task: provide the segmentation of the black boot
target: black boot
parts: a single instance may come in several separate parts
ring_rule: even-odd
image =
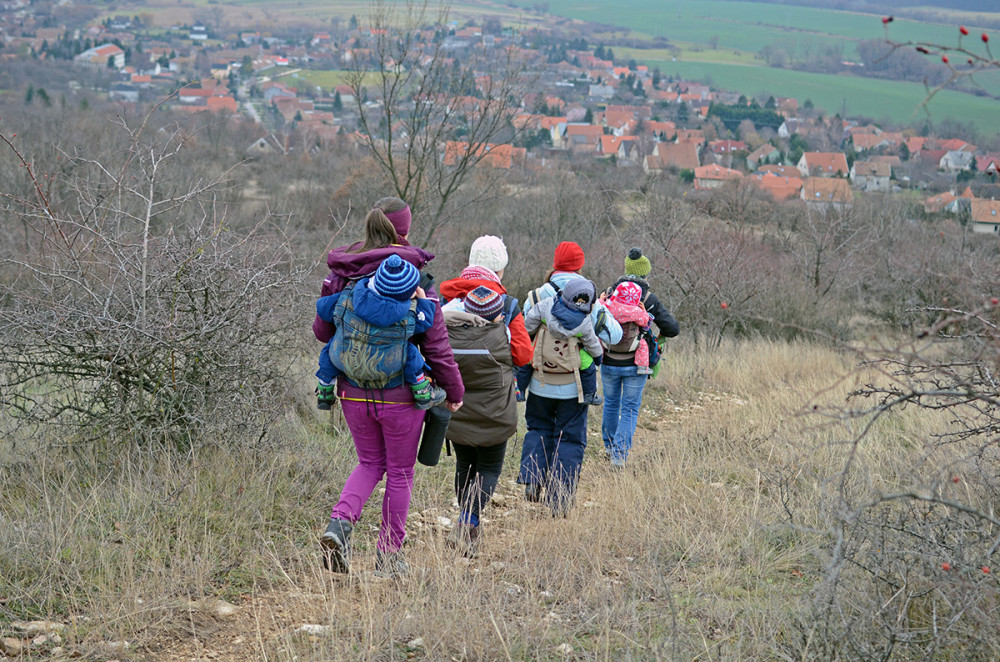
[[[331,518],[327,528],[320,541],[323,552],[323,564],[326,569],[339,573],[349,573],[349,540],[354,526],[347,520]]]

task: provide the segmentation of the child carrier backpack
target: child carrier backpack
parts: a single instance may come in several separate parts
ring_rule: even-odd
[[[403,368],[405,364],[408,340],[414,335],[416,320],[416,300],[410,300],[409,313],[398,322],[388,327],[378,327],[366,321],[355,313],[353,305],[353,289],[357,283],[352,282],[343,291],[337,302],[333,315],[336,331],[329,351],[332,362],[340,369],[350,382],[361,388],[382,389],[397,387],[403,385]]]
[[[609,345],[604,341],[601,341],[606,350],[610,354],[630,354],[636,351],[645,334],[644,330],[637,323],[629,321],[630,322],[620,322],[622,329],[622,339],[617,343]],[[643,297],[639,304],[645,312],[649,293],[647,292]]]
[[[575,382],[577,386],[578,401],[582,402],[583,390],[580,376],[581,360],[580,354],[581,348],[581,340],[575,337],[566,340],[558,338],[549,331],[546,324],[540,324],[534,339],[534,351],[531,365],[534,371],[534,375],[542,384],[566,384]]]
[[[505,324],[498,321],[479,326],[457,323],[450,312],[445,312],[445,322],[453,354],[466,388],[466,397],[462,408],[453,414],[449,429],[449,438],[467,443],[473,440],[504,440],[514,435],[517,428],[517,410],[514,392],[514,366]]]

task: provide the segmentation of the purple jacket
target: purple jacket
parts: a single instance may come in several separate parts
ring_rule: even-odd
[[[349,280],[372,274],[386,257],[394,253],[421,270],[435,257],[421,248],[407,245],[393,245],[388,247],[359,253],[348,252],[354,246],[343,246],[330,251],[327,261],[330,271],[321,288],[321,296],[327,296],[343,290]],[[427,293],[428,298],[435,300],[435,311],[433,325],[423,335],[414,336],[413,340],[420,348],[436,382],[444,389],[450,402],[461,402],[464,395],[464,385],[452,352],[437,293],[432,287]],[[325,321],[317,315],[313,324],[313,331],[318,340],[325,343],[334,335],[335,329],[333,324]]]

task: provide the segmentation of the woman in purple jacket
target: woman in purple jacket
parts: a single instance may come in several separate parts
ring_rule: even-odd
[[[376,574],[391,577],[405,574],[408,569],[400,551],[405,535],[405,526],[414,482],[414,469],[425,410],[415,409],[412,391],[407,385],[375,391],[352,385],[344,375],[338,379],[337,394],[357,451],[358,463],[347,480],[321,540],[325,566],[336,572],[347,573],[351,531],[361,515],[363,506],[384,476],[386,481],[376,559]],[[331,272],[322,284],[321,297],[344,290],[349,281],[374,273],[384,259],[394,254],[423,270],[434,255],[407,242],[411,221],[411,211],[405,201],[388,196],[378,201],[365,219],[366,241],[333,249],[326,259]],[[454,360],[439,301],[430,330],[411,338],[420,348],[436,383],[447,393],[447,407],[454,412],[462,405],[464,388],[459,370]],[[317,316],[313,324],[314,335],[324,344],[334,335],[335,327]],[[431,286],[426,293],[429,299],[438,300],[437,292]]]

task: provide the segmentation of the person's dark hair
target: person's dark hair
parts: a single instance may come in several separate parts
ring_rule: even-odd
[[[408,206],[404,201],[396,197],[385,197],[376,202],[372,210],[367,213],[365,220],[365,240],[356,246],[351,252],[356,253],[362,253],[370,250],[387,247],[399,243],[399,237],[394,227],[385,214],[400,211]]]

